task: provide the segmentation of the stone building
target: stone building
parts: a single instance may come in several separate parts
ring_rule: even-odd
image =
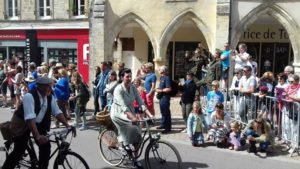
[[[67,65],[74,62],[77,66],[79,71],[83,76],[86,81],[88,81],[89,66],[89,57],[88,53],[89,43],[89,14],[90,0],[0,0],[0,59],[9,59],[14,55],[19,55],[23,56],[25,67],[27,63],[32,61],[37,63],[38,66],[43,61],[48,62],[50,58]]]
[[[170,71],[173,78],[178,78],[182,76],[183,70],[188,68],[188,63],[185,63],[183,58],[186,51],[193,51],[199,41],[208,50],[213,53],[216,48],[223,49],[224,42],[230,42],[231,46],[235,48],[238,44],[242,42],[247,44],[249,53],[255,58],[259,65],[258,71],[260,75],[265,69],[265,63],[271,64],[271,70],[277,73],[283,71],[283,67],[289,64],[295,66],[296,73],[300,73],[300,57],[299,53],[300,45],[299,30],[300,18],[297,14],[300,7],[300,2],[296,0],[121,0],[92,0],[90,18],[90,70],[102,60],[110,60],[115,63],[122,61],[129,67],[135,70],[144,62],[151,61],[155,63],[156,68],[161,65],[169,65]]]

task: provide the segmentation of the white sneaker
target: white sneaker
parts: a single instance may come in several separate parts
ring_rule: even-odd
[[[180,132],[182,133],[187,133],[187,130],[185,129]]]

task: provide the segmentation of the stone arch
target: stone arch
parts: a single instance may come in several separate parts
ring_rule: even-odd
[[[134,13],[132,12],[126,14],[117,20],[111,27],[107,29],[109,33],[106,34],[108,44],[107,48],[108,50],[108,54],[111,56],[113,52],[113,42],[115,38],[120,32],[124,27],[126,25],[129,23],[134,22],[140,25],[146,33],[153,47],[154,51],[154,53],[157,45],[156,40],[152,31],[148,24],[140,17]],[[156,54],[156,53],[153,54],[157,55]]]
[[[159,46],[160,48],[158,52],[159,52],[159,57],[164,57],[167,50],[167,47],[169,42],[172,38],[174,34],[178,29],[186,20],[190,20],[193,21],[198,28],[205,36],[204,36],[209,49],[211,49],[212,45],[211,43],[212,41],[212,33],[204,22],[190,9],[184,11],[178,15],[173,18],[169,23],[164,30],[160,39],[160,44]]]
[[[260,5],[248,13],[239,23],[233,31],[232,35],[236,35],[231,38],[232,46],[236,46],[239,40],[242,35],[250,25],[254,23],[260,16],[266,14],[276,19],[279,23],[283,25],[283,26],[286,30],[289,36],[294,53],[294,59],[297,63],[300,61],[299,54],[299,48],[298,50],[299,44],[297,38],[297,36],[290,36],[293,35],[297,35],[297,30],[299,30],[299,26],[298,25],[288,13],[279,6],[273,3],[265,3],[261,5]]]

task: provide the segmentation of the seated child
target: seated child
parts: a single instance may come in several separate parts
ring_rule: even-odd
[[[230,123],[231,131],[229,137],[229,141],[230,145],[229,149],[232,150],[238,151],[242,149],[240,148],[245,145],[245,141],[242,137],[241,139],[241,132],[239,123],[236,121]]]
[[[199,146],[204,143],[203,128],[203,124],[206,128],[206,122],[201,111],[201,107],[199,102],[195,101],[193,104],[193,109],[189,116],[187,120],[187,132],[191,141],[193,146]]]

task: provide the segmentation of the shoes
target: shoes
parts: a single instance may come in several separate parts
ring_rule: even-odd
[[[188,131],[185,129],[180,132],[182,133],[186,133]]]
[[[78,129],[81,131],[88,129],[87,128],[87,126],[83,125],[85,126],[82,126]]]
[[[256,148],[252,148],[250,147],[247,151],[248,153],[252,153],[256,154],[257,153],[257,149]]]
[[[55,124],[50,128],[53,129],[59,128],[59,125]]]
[[[166,129],[161,132],[164,134],[166,134],[171,132],[171,129]]]
[[[158,126],[158,127],[155,128],[157,129],[164,129],[166,128],[162,126]]]

